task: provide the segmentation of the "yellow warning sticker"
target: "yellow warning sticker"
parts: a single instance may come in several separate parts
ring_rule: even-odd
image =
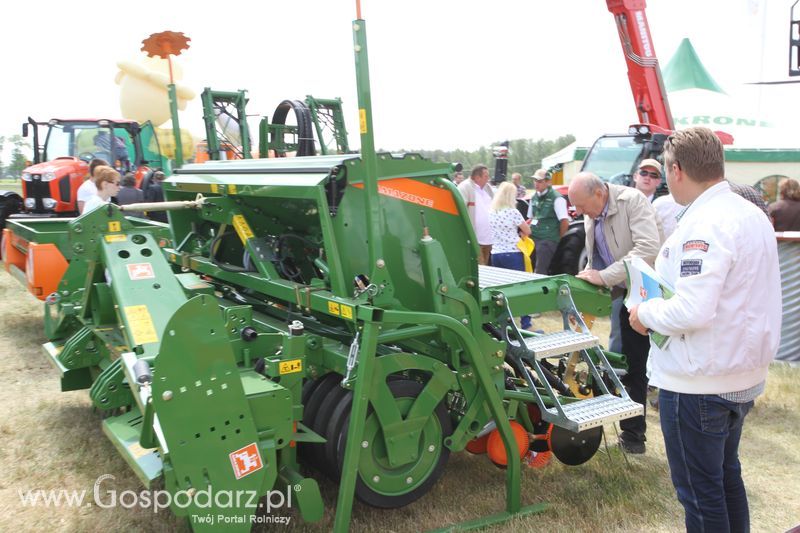
[[[111,232],[117,232],[121,231],[121,225],[119,221],[112,221],[108,222],[108,231]]]
[[[106,235],[105,238],[106,242],[122,242],[127,241],[127,236],[123,234],[115,234],[111,235]]]
[[[331,314],[338,316],[340,315],[340,307],[338,303],[329,301],[328,304],[328,309]]]
[[[341,314],[342,318],[348,319],[352,319],[353,317],[353,308],[349,306],[343,304],[342,303],[340,307],[341,309]]]
[[[124,312],[127,318],[129,328],[133,337],[134,345],[140,345],[148,343],[157,342],[158,338],[153,323],[152,318],[146,305],[137,305],[135,306],[128,306],[124,307]]]
[[[359,109],[359,113],[360,133],[362,134],[366,134],[367,132],[367,121],[366,110],[364,109]]]
[[[218,193],[218,185],[216,184],[211,184],[211,192],[214,193]]]
[[[251,229],[242,215],[233,215],[233,225],[242,242],[245,243],[249,239],[253,238],[254,235]]]
[[[302,359],[296,359],[295,360],[291,360],[280,362],[279,367],[279,372],[281,375],[299,372],[302,371]]]

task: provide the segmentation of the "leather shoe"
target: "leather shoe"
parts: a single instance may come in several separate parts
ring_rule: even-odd
[[[646,447],[645,442],[641,441],[633,440],[628,440],[621,437],[619,439],[619,447],[623,449],[626,453],[631,454],[646,454]]]

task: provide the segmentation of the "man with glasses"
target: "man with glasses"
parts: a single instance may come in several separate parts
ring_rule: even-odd
[[[644,159],[640,164],[634,178],[635,188],[641,191],[647,198],[652,203],[657,189],[661,183],[662,177],[662,168],[660,163],[654,159]]]
[[[661,348],[652,343],[648,366],[650,383],[659,388],[660,419],[672,481],[685,512],[685,524],[688,531],[749,531],[749,510],[738,453],[744,419],[765,386],[768,368],[778,349],[781,325],[781,290],[776,241],[769,221],[759,209],[735,193],[724,177],[723,143],[707,128],[692,127],[674,133],[663,146],[667,184],[676,202],[684,207],[674,232],[664,243],[655,264],[656,272],[674,287],[674,295],[667,299],[653,298],[630,310],[630,325],[640,333],[655,331],[670,337],[670,342]]]

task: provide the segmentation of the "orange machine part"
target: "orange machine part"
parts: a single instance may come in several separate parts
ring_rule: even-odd
[[[552,452],[548,451],[542,452],[534,452],[532,451],[528,454],[534,454],[530,460],[526,460],[525,463],[529,468],[535,469],[542,468],[546,466],[551,462],[552,456]]]
[[[2,237],[2,258],[5,270],[9,272],[12,265],[22,271],[25,269],[25,255],[14,246],[14,242],[18,239],[10,229],[4,227]]]
[[[28,253],[25,271],[28,283],[28,291],[41,300],[45,300],[48,295],[55,292],[69,264],[54,244],[39,244],[31,242],[28,247]]]
[[[141,188],[144,177],[151,169],[147,165],[142,165],[137,168],[134,175],[135,181],[135,188]]]
[[[211,160],[208,150],[208,145],[207,141],[202,141],[196,145],[195,156],[194,163],[203,163]],[[224,160],[228,160],[239,159],[236,148],[231,144],[223,141],[220,145],[220,150],[225,156]],[[257,154],[253,154],[253,157],[257,157]]]
[[[506,452],[499,432],[496,428],[489,435],[487,442],[487,453],[492,462],[499,466],[507,466],[507,460]],[[529,448],[530,440],[528,433],[522,425],[515,421],[510,421],[511,428],[515,438],[518,450],[519,457],[522,458]]]
[[[470,440],[467,444],[465,448],[467,451],[473,454],[483,454],[487,452],[487,443],[489,436],[489,434],[484,435],[484,436]]]

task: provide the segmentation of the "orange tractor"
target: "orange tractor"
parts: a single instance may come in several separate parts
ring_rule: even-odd
[[[22,172],[22,196],[0,190],[0,213],[2,220],[21,212],[27,217],[77,216],[77,190],[87,177],[89,162],[97,158],[105,160],[122,172],[135,172],[138,186],[153,168],[164,166],[152,125],[148,123],[141,125],[135,121],[102,119],[52,119],[47,122],[37,122],[30,117],[22,129],[23,137],[33,136],[33,164]],[[39,127],[47,127],[42,144]]]

